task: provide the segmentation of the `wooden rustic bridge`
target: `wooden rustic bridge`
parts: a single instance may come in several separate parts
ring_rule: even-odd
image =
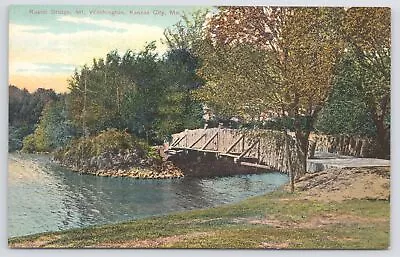
[[[210,129],[204,129],[186,130],[180,133],[172,135],[172,141],[168,148],[167,152],[172,155],[179,153],[193,151],[206,154],[215,154],[217,158],[231,158],[233,162],[239,165],[268,170],[278,170],[288,174],[291,168],[296,171],[299,163],[295,149],[294,141],[290,135],[285,139],[284,133],[276,131],[269,131],[267,130],[248,133],[238,130],[222,128],[212,128]],[[291,157],[291,162],[288,161]]]
[[[301,176],[306,172],[317,172],[327,168],[382,166],[390,166],[390,161],[372,158],[368,150],[369,146],[374,145],[368,138],[351,138],[344,136],[338,136],[315,135],[310,139],[313,145],[312,149],[317,150],[318,154],[317,158],[307,160],[307,171],[301,168],[302,167],[296,146],[293,133],[286,135],[282,132],[278,131],[265,130],[245,131],[223,128],[211,128],[209,129],[202,129],[188,130],[172,135],[172,140],[167,150],[168,155],[186,154],[190,153],[201,157],[200,153],[207,155],[213,155],[218,159],[223,159],[225,164],[228,164],[230,169],[234,169],[237,166],[247,166],[253,169],[258,169],[280,171],[284,173],[294,172],[295,176]],[[188,159],[185,161],[192,161],[195,166],[203,165],[201,162],[194,159]],[[229,165],[228,160],[236,165]],[[310,156],[314,156],[313,152]]]

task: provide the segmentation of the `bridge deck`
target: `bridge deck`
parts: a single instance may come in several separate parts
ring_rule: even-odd
[[[323,153],[316,154],[316,159],[307,159],[307,172],[313,173],[314,172],[318,172],[330,168],[347,168],[370,167],[374,167],[383,166],[390,167],[390,160],[379,159],[371,158],[358,158],[350,156],[346,156],[333,154]]]
[[[292,170],[296,174],[304,174],[304,170],[300,170],[299,159],[293,137],[293,135],[286,135],[282,132],[274,131],[265,131],[256,136],[245,134],[238,130],[228,129],[213,128],[209,129],[204,129],[186,130],[180,133],[174,134],[172,142],[168,150],[169,154],[173,154],[192,151],[214,154],[218,157],[222,156],[229,158],[234,162],[241,165],[259,168],[269,170],[278,170],[288,173]],[[328,153],[316,153],[315,158],[307,160],[307,172],[317,172],[329,168],[385,166],[390,166],[390,161],[370,158],[358,158],[350,156],[340,156],[336,154]]]

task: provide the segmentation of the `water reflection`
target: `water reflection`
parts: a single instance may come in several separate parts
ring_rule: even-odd
[[[8,236],[16,236],[48,231],[53,231],[99,224],[111,223],[184,210],[209,207],[239,201],[248,197],[265,193],[287,182],[287,176],[277,173],[210,178],[187,178],[176,180],[138,180],[127,178],[115,178],[99,177],[78,174],[48,162],[47,157],[43,156],[11,154],[9,158],[8,195]]]

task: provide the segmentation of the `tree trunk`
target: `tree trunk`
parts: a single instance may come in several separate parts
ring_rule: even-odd
[[[377,119],[373,119],[377,130],[376,139],[378,146],[378,151],[377,156],[380,158],[390,159],[390,136],[389,129],[385,127],[384,120],[383,118],[379,119],[378,117]]]
[[[296,137],[296,141],[298,149],[298,152],[301,164],[301,171],[303,172],[302,174],[306,173],[307,169],[307,165],[308,145],[308,138],[310,133],[300,131],[296,131],[295,133]]]
[[[309,142],[310,129],[308,128],[307,127],[304,131],[301,127],[301,124],[300,117],[296,117],[294,123],[295,132],[297,148],[298,155],[300,159],[301,170],[302,174],[298,174],[298,175],[302,175],[306,173],[307,169],[307,158],[308,154]]]
[[[286,129],[285,131],[284,129],[285,144],[285,148],[287,161],[288,171],[289,169],[290,185],[291,193],[295,192],[294,191],[294,185],[295,175],[294,168],[292,162],[292,157],[289,145],[289,136]]]
[[[373,105],[373,101],[369,101],[368,103],[370,107],[370,112],[372,116],[372,119],[375,125],[376,129],[376,142],[378,146],[377,148],[378,152],[377,153],[377,157],[382,158],[386,158],[386,159],[390,158],[390,128],[387,126],[385,126],[385,117],[388,111],[389,95],[383,97],[379,103],[380,111]]]
[[[390,106],[390,93],[382,97],[378,102],[373,96],[365,98],[365,102],[369,108],[370,113],[373,121],[376,128],[376,143],[378,144],[377,151],[377,157],[382,158],[390,158],[390,126],[385,126],[385,118],[387,114],[390,114],[390,110],[388,106]],[[379,106],[379,112],[377,104]]]

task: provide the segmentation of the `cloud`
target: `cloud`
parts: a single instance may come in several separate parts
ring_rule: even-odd
[[[62,16],[57,19],[57,20],[63,22],[68,22],[76,24],[86,24],[93,25],[105,28],[123,30],[130,31],[128,30],[147,31],[149,32],[154,31],[159,31],[160,29],[159,27],[132,23],[118,22],[105,19],[98,20],[87,17]]]
[[[157,40],[157,50],[161,53],[165,52],[168,47],[158,42],[163,36],[163,28],[155,26],[112,21],[113,20],[96,20],[89,18],[67,16],[58,18],[61,23],[59,32],[51,32],[48,28],[40,26],[21,25],[12,23],[9,26],[9,70],[10,80],[17,76],[21,76],[36,75],[40,74],[50,76],[55,73],[60,74],[65,74],[65,81],[72,73],[61,67],[57,70],[47,67],[43,64],[55,64],[60,63],[74,67],[78,67],[92,63],[93,58],[104,58],[109,51],[116,49],[120,52],[124,52],[129,49],[136,50],[143,49],[146,43]],[[71,23],[76,24],[90,24],[98,26],[90,30],[80,30],[72,32],[60,32],[64,26],[71,26]],[[28,82],[28,78],[23,80],[19,79],[19,82],[23,81]],[[35,77],[35,83],[40,78]],[[22,87],[28,87],[28,85],[19,85]]]
[[[59,63],[39,63],[19,62],[12,62],[9,67],[9,69],[10,73],[15,74],[19,73],[36,75],[49,73],[54,74],[70,74],[74,71],[75,67],[72,65],[65,64]]]
[[[158,27],[101,20],[100,23],[103,27],[108,26],[107,29],[115,25],[119,28],[125,28],[125,31],[112,31],[99,29],[97,30],[85,30],[68,33],[54,33],[46,31],[32,31],[22,30],[16,24],[10,24],[10,53],[12,57],[29,59],[31,55],[40,59],[39,62],[44,62],[50,58],[60,58],[68,62],[60,61],[63,63],[67,63],[79,65],[91,61],[93,57],[105,56],[110,50],[117,49],[124,52],[128,49],[142,49],[146,43],[155,40],[160,40],[163,36],[163,29]],[[166,46],[158,42],[158,51],[163,52],[166,50]],[[84,18],[76,18],[80,20]]]
[[[47,29],[46,27],[42,26],[25,25],[17,24],[10,24],[10,33],[17,33],[33,31],[42,31]]]

